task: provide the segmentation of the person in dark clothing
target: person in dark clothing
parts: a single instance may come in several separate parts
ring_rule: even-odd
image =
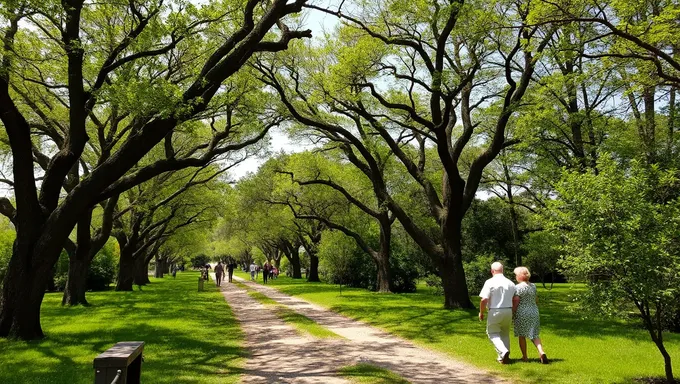
[[[227,264],[228,278],[228,282],[231,283],[232,283],[233,273],[234,273],[235,265],[233,262],[229,262],[228,266]]]
[[[222,278],[224,273],[224,268],[220,261],[215,268],[216,285],[219,286],[221,285]]]
[[[268,263],[265,262],[263,268],[263,283],[266,284],[267,284],[268,279],[269,275],[269,267]]]

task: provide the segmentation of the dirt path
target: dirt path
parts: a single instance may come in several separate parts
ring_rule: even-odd
[[[238,281],[243,283],[295,311],[304,315],[346,339],[320,339],[304,336],[278,318],[276,314],[249,296],[246,291],[233,284],[223,284],[222,293],[237,317],[246,335],[246,345],[251,357],[247,363],[242,383],[348,383],[345,379],[338,377],[337,370],[343,367],[360,363],[372,364],[395,372],[413,384],[456,383],[508,383],[481,370],[438,353],[417,346],[407,341],[358,321],[353,320],[301,299],[286,295],[274,289],[234,277]]]

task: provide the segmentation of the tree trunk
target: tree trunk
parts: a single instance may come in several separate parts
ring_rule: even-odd
[[[121,249],[118,276],[115,291],[133,291],[134,271],[134,260],[132,257],[132,253],[128,246]]]
[[[167,261],[168,260],[164,257],[158,257],[158,256],[154,259],[156,259],[156,263],[154,277],[157,278],[163,278],[165,273]]]
[[[392,292],[392,281],[390,267],[391,243],[391,229],[392,223],[386,212],[384,216],[380,220],[380,250],[374,258],[377,268],[377,286],[376,288],[378,292],[387,293]]]
[[[307,281],[310,282],[320,282],[320,281],[318,273],[319,257],[314,254],[309,254],[310,260],[310,264],[308,276]]]
[[[169,257],[163,257],[161,258],[163,267],[162,271],[162,275],[164,274],[170,274],[170,264]],[[162,277],[164,276],[160,276]]]
[[[150,282],[148,275],[149,263],[144,256],[140,256],[134,260],[134,284],[141,286],[149,284]]]
[[[475,308],[470,299],[462,261],[462,246],[461,241],[462,235],[461,220],[454,218],[450,215],[447,221],[442,226],[442,237],[443,253],[440,265],[440,271],[442,279],[442,284],[444,292],[445,308],[449,309],[468,308]]]
[[[18,338],[24,340],[36,340],[44,337],[40,321],[40,309],[45,291],[47,279],[45,275],[38,274],[35,269],[25,268],[20,257],[12,256],[3,282],[2,295],[0,299],[0,337]],[[17,247],[15,243],[15,253]]]
[[[68,305],[73,306],[81,304],[88,305],[86,298],[87,281],[87,277],[91,261],[90,253],[91,237],[90,230],[92,215],[92,209],[78,222],[77,231],[77,246],[75,252],[69,255],[69,262],[68,277],[62,300],[62,305]]]
[[[70,258],[69,261],[68,277],[62,300],[62,305],[67,305],[71,306],[80,305],[89,305],[86,299],[87,279],[90,263],[89,258],[78,258],[78,251],[75,256]]]
[[[299,250],[297,249],[291,249],[291,255],[290,260],[293,271],[293,278],[296,279],[300,279],[302,278],[301,269],[301,263],[299,255]]]
[[[391,293],[391,281],[389,261],[388,257],[385,257],[382,253],[378,255],[378,259],[376,263],[377,267],[377,291],[383,293]]]

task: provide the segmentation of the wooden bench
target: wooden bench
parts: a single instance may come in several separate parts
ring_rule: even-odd
[[[144,342],[119,342],[109,349],[95,358],[93,363],[95,371],[95,384],[112,384],[116,379],[115,384],[139,384],[141,376],[141,367],[143,358],[142,354],[143,352]]]

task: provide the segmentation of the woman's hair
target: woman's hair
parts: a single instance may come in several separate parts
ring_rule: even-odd
[[[529,281],[531,274],[527,267],[519,266],[521,267],[516,267],[514,270],[515,275],[524,277],[526,281]]]

